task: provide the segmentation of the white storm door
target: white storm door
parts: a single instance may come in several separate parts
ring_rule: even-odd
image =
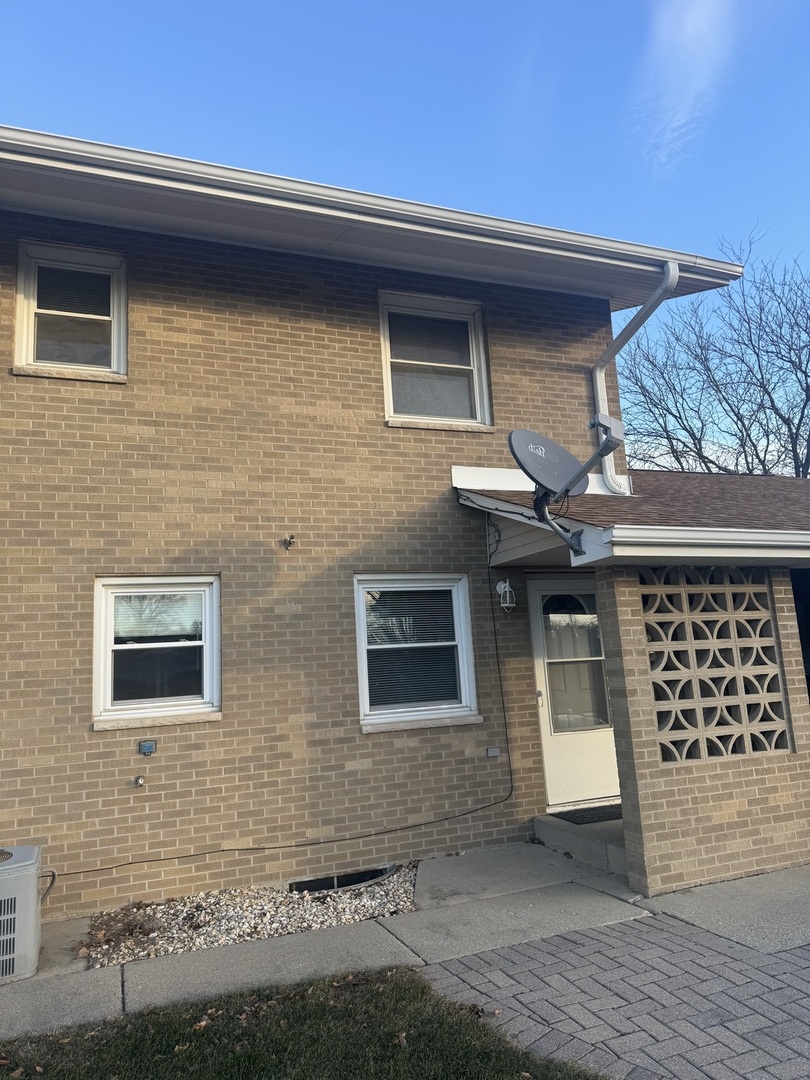
[[[593,580],[572,578],[552,581],[530,580],[528,585],[536,677],[538,718],[540,723],[547,802],[549,808],[580,804],[591,804],[619,799],[619,784],[614,739],[608,708],[603,656]]]

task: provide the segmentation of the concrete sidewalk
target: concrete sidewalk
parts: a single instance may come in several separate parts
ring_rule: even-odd
[[[0,986],[0,1038],[11,1038],[179,1001],[212,998],[224,992],[298,982],[340,972],[404,965],[420,968],[439,990],[455,999],[479,1003],[509,1035],[544,1055],[582,1061],[615,1077],[649,1080],[659,1077],[768,1080],[810,1077],[810,866],[696,889],[647,902],[628,892],[625,879],[584,866],[538,845],[524,844],[423,861],[417,876],[415,912],[362,923],[88,971],[66,946],[66,939],[82,937],[87,922],[45,925],[40,968],[35,977]]]

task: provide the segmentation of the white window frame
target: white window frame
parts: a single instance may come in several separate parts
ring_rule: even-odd
[[[477,711],[474,658],[472,644],[468,581],[464,574],[361,574],[354,577],[357,649],[361,724],[363,732],[388,731],[403,729],[481,723],[483,719]],[[451,590],[458,657],[460,702],[448,705],[433,705],[371,710],[369,698],[367,651],[366,592],[372,590],[409,590]]]
[[[24,241],[19,246],[17,289],[16,342],[14,365],[15,373],[96,381],[125,381],[127,364],[127,305],[125,264],[122,256],[109,252]],[[109,368],[102,368],[92,365],[43,363],[35,361],[35,317],[37,310],[37,271],[42,265],[70,270],[107,274],[110,278],[111,364]]]
[[[93,707],[93,729],[104,729],[190,722],[202,722],[218,718],[220,705],[220,632],[219,577],[215,575],[193,575],[187,576],[133,577],[101,577],[96,579],[95,596]],[[199,698],[157,700],[147,703],[116,705],[112,703],[112,668],[114,616],[114,597],[120,594],[179,593],[202,593],[203,601],[202,637],[203,655],[203,692]]]
[[[396,424],[448,427],[471,427],[490,426],[492,422],[488,388],[488,374],[481,303],[453,298],[381,291],[380,296],[380,316],[383,357],[386,421]],[[392,363],[388,315],[393,312],[410,315],[467,322],[468,326],[475,417],[465,418],[399,413],[394,410],[392,379]],[[456,371],[463,370],[453,365]]]

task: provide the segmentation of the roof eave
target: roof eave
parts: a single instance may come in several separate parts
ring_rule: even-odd
[[[6,208],[263,248],[298,251],[324,257],[605,298],[615,311],[642,303],[659,282],[662,266],[670,260],[679,263],[680,279],[676,296],[724,286],[743,274],[740,265],[684,253],[458,211],[174,157],[0,126],[0,203]]]
[[[810,564],[810,531],[777,529],[756,529],[617,525],[603,527],[579,520],[571,513],[558,520],[572,531],[582,530],[585,555],[571,558],[571,566],[661,563],[687,565],[692,563],[765,565],[786,567]],[[457,496],[460,504],[520,523],[530,529],[549,530],[529,509],[477,491],[457,488]]]

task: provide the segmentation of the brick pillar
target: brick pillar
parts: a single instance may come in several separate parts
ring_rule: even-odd
[[[788,571],[774,570],[770,577],[774,630],[780,670],[782,708],[791,734],[790,747],[723,755],[703,753],[692,760],[663,760],[656,720],[637,569],[620,567],[597,571],[598,597],[612,718],[615,730],[630,886],[649,896],[708,882],[726,880],[810,862],[810,708]],[[733,728],[706,729],[712,739]],[[755,708],[757,692],[749,698]]]
[[[642,804],[646,795],[645,782],[651,761],[657,761],[658,750],[651,704],[651,686],[647,654],[647,646],[641,610],[638,573],[631,567],[596,569],[597,599],[608,689],[610,712],[614,729],[621,792],[628,879],[631,888],[649,896]]]

